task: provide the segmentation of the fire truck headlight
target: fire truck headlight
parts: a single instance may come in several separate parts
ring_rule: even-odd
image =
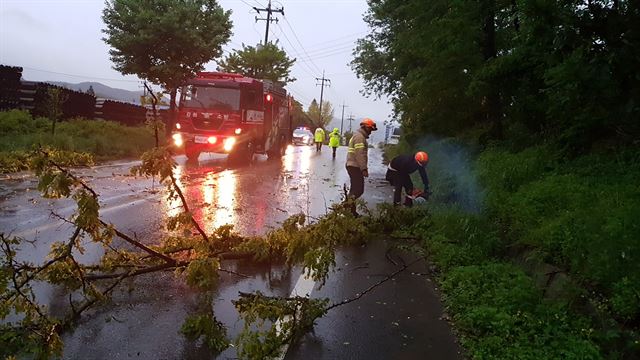
[[[176,129],[180,130],[181,128],[181,124],[180,123],[176,123],[176,125],[175,123]]]
[[[242,131],[242,128],[236,128],[235,130],[235,134],[238,135],[240,135]]]
[[[175,145],[179,147],[183,145],[183,139],[181,134],[177,133],[178,134],[173,134],[172,137]]]
[[[234,145],[235,145],[236,141],[235,137],[229,137],[225,139],[223,144],[224,146],[224,150],[228,152],[232,150]]]

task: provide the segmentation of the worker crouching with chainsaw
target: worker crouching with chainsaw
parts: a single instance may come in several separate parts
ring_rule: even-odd
[[[429,160],[427,152],[420,151],[413,155],[399,155],[392,159],[390,163],[386,174],[386,178],[394,188],[394,205],[400,205],[402,189],[403,187],[406,193],[404,205],[408,206],[412,206],[414,200],[426,200],[430,194],[428,177],[425,168]],[[424,192],[414,188],[410,175],[418,170],[424,185]]]

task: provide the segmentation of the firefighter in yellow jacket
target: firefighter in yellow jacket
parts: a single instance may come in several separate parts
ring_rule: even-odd
[[[320,152],[322,147],[322,145],[325,140],[325,130],[320,127],[318,127],[315,131],[314,135],[314,139],[316,146],[316,152]]]
[[[348,198],[353,201],[361,196],[364,192],[364,178],[368,176],[368,145],[367,140],[372,131],[378,130],[375,123],[371,118],[364,118],[360,124],[360,128],[354,133],[349,142],[347,155],[346,168],[350,178],[351,187],[348,194]],[[356,209],[355,203],[352,203],[351,210],[354,216],[358,216]]]
[[[336,156],[336,150],[340,145],[341,136],[340,136],[338,128],[334,128],[332,132],[330,133],[329,138],[329,145],[332,149],[332,156],[334,160]]]

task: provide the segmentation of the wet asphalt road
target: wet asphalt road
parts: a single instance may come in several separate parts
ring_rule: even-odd
[[[231,224],[243,235],[262,234],[292,215],[301,212],[317,217],[323,214],[332,203],[340,200],[343,184],[348,183],[348,176],[344,167],[346,152],[344,147],[339,149],[337,159],[333,160],[327,147],[319,154],[310,147],[290,147],[282,161],[269,161],[258,155],[250,166],[228,167],[225,156],[201,155],[199,164],[188,164],[179,156],[176,173],[198,221],[209,231],[220,225]],[[434,286],[425,275],[424,263],[420,262],[356,302],[337,308],[318,321],[316,330],[288,349],[285,359],[458,359],[460,350],[442,316],[442,311]],[[185,316],[202,307],[197,295],[172,274],[146,275],[135,280],[136,292],[120,291],[109,305],[83,318],[76,331],[65,336],[65,359],[222,359],[235,358],[235,349],[231,347],[215,358],[200,344],[185,340],[178,332]],[[231,340],[243,328],[230,301],[236,298],[238,291],[259,291],[274,295],[304,294],[314,297],[328,297],[334,302],[351,297],[398,268],[408,255],[393,252],[393,261],[388,261],[388,243],[376,243],[363,247],[344,249],[339,253],[334,273],[322,288],[301,278],[299,269],[251,264],[247,262],[224,262],[223,267],[252,276],[248,279],[222,273],[220,286],[214,297],[216,317],[227,326]],[[121,162],[77,171],[100,195],[102,216],[121,230],[134,235],[143,242],[151,244],[167,233],[162,226],[167,217],[176,213],[178,204],[165,199],[163,187],[152,180],[129,175],[129,168],[137,162]],[[19,252],[21,258],[36,262],[43,260],[52,242],[65,240],[73,229],[50,216],[52,211],[65,216],[73,214],[72,201],[42,199],[36,191],[36,180],[24,173],[0,179],[0,232],[9,233],[34,241]],[[365,199],[369,204],[391,201],[391,189],[383,183],[385,169],[378,150],[370,149],[370,176],[366,182]],[[54,312],[65,307],[65,301],[54,288],[44,286],[37,289],[37,294]],[[87,264],[100,258],[101,250],[89,245],[80,259]]]

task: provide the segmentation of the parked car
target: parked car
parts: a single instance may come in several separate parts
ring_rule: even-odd
[[[313,133],[307,128],[296,128],[293,133],[293,136],[292,141],[294,145],[313,145],[314,139]]]

